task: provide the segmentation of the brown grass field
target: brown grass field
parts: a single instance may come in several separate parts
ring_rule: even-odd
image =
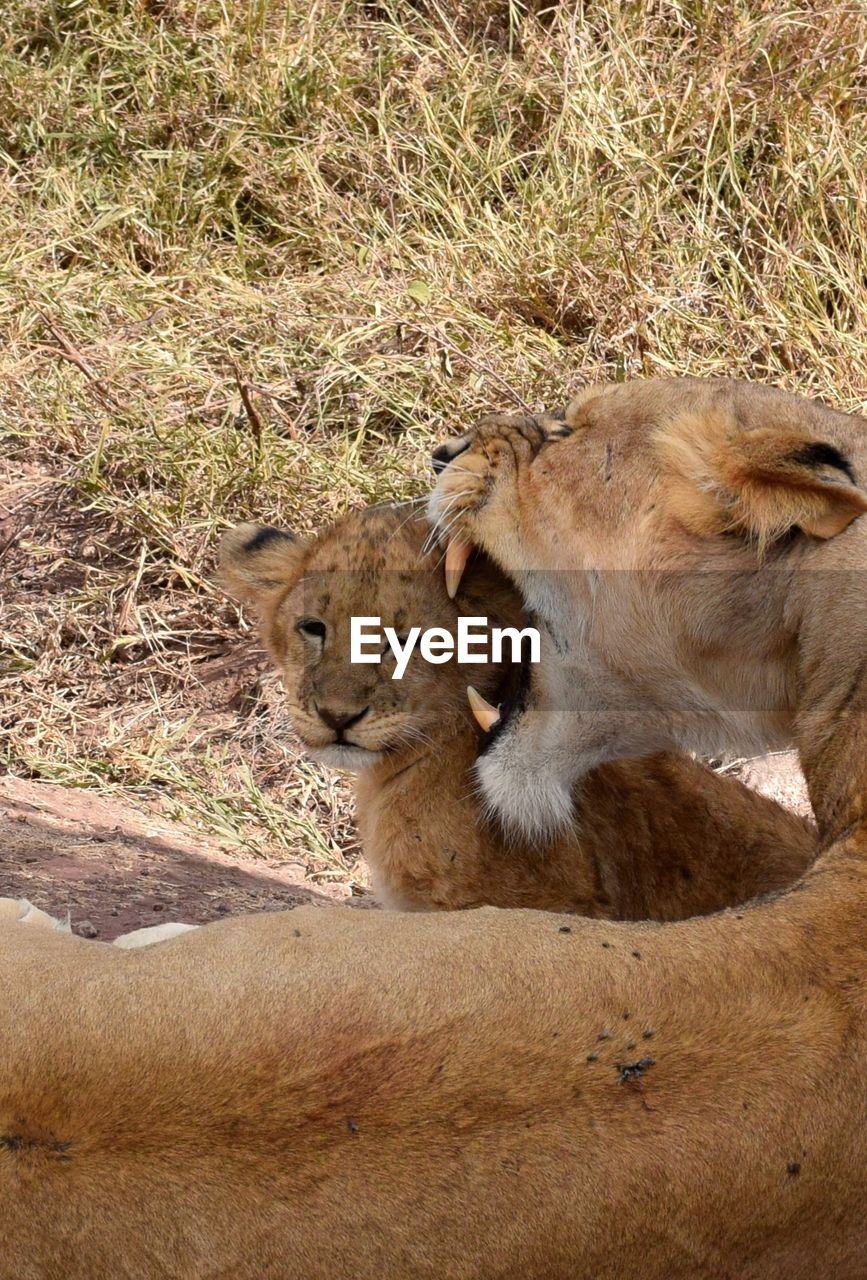
[[[494,407],[557,405],[585,382],[655,374],[733,374],[767,381],[856,410],[867,408],[867,16],[863,4],[702,0],[542,4],[479,0],[352,3],[348,0],[7,0],[0,36],[0,745],[8,778],[90,789],[212,839],[246,863],[297,864],[317,886],[364,889],[346,782],[300,760],[249,623],[211,584],[216,537],[229,524],[250,517],[307,529],[354,504],[411,496],[425,490],[430,445]]]

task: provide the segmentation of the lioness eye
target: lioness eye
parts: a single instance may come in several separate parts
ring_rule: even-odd
[[[326,632],[326,626],[320,619],[303,619],[296,624],[296,630],[303,635],[311,638],[324,639]]]

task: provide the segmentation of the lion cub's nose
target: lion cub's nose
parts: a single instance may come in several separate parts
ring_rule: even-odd
[[[368,711],[368,706],[357,712],[346,712],[342,710],[316,705],[316,712],[325,725],[340,734],[360,721]]]

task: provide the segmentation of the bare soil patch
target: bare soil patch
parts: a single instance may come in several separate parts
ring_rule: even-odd
[[[228,914],[289,909],[301,904],[325,905],[353,900],[346,885],[318,886],[307,877],[302,863],[285,860],[246,860],[160,816],[133,809],[128,803],[82,790],[6,777],[0,779],[0,895],[26,898],[57,917],[69,916],[74,931],[106,940],[133,929],[170,920],[203,924]]]

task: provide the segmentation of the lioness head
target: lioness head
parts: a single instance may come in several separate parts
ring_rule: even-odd
[[[605,760],[669,749],[756,751],[797,742],[821,826],[830,833],[867,809],[867,780],[849,767],[867,752],[867,520],[867,493],[859,482],[867,463],[867,422],[782,391],[740,382],[673,379],[588,389],[571,404],[564,419],[494,416],[434,455],[442,471],[428,510],[442,534],[452,584],[470,547],[481,547],[512,577],[543,629],[543,662],[531,670],[529,687],[479,758],[479,777],[488,802],[508,823],[535,835],[569,820],[575,779]]]
[[[430,547],[430,528],[419,510],[384,506],[349,513],[310,541],[281,530],[246,523],[227,532],[221,546],[221,576],[230,593],[253,604],[260,618],[265,646],[282,672],[292,720],[308,751],[320,761],[338,768],[363,769],[383,755],[429,739],[451,719],[466,716],[466,685],[471,684],[492,697],[504,675],[503,665],[426,661],[416,644],[401,679],[394,679],[396,659],[390,645],[384,642],[379,663],[351,661],[350,628],[351,618],[379,618],[381,631],[392,627],[402,645],[412,628],[440,628],[454,635],[459,617],[487,617],[492,626],[515,625],[521,618],[518,594],[482,555],[471,565],[455,599],[449,599],[440,569],[441,551]]]

